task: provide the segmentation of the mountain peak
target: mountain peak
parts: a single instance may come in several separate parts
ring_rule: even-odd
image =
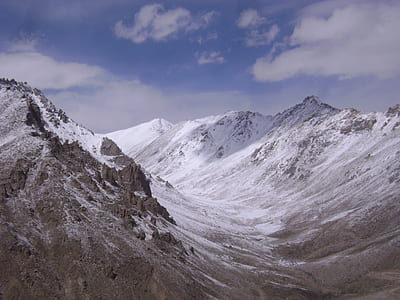
[[[146,123],[151,126],[152,126],[152,128],[160,130],[163,130],[168,129],[174,125],[170,122],[162,118],[157,118],[152,120]],[[145,122],[144,124],[146,124]]]
[[[145,123],[140,124],[136,126],[121,130],[105,134],[109,138],[115,141],[121,148],[123,152],[133,157],[137,155],[138,149],[142,149],[144,146],[149,144],[161,135],[173,127],[173,124],[166,120],[161,118],[157,118],[152,120]]]
[[[305,104],[322,104],[322,103],[319,97],[314,95],[309,95],[311,96],[308,96],[304,99],[302,103]]]
[[[290,126],[310,119],[315,117],[328,116],[338,113],[340,110],[322,102],[319,97],[312,95],[306,97],[302,102],[280,113],[275,116],[275,125],[283,125],[285,124]]]

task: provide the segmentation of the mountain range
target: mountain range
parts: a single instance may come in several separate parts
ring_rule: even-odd
[[[381,113],[366,113],[351,109],[338,109],[322,102],[318,97],[310,96],[297,105],[273,116],[252,112],[231,112],[176,124],[160,119],[108,134],[96,134],[72,121],[63,111],[58,109],[39,91],[24,83],[2,79],[0,85],[0,258],[3,271],[0,275],[0,299],[324,299],[397,299],[400,295],[400,132],[400,104]]]

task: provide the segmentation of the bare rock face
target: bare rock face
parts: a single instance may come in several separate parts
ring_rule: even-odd
[[[40,132],[44,132],[45,131],[44,126],[45,125],[43,120],[41,116],[40,108],[38,106],[32,99],[33,98],[29,98],[25,101],[27,101],[28,109],[29,111],[26,117],[26,124],[29,126],[33,126],[37,128]]]
[[[0,185],[0,199],[8,198],[17,195],[20,190],[24,189],[27,178],[28,172],[31,166],[30,162],[23,159],[18,159],[12,169],[2,178]]]
[[[395,116],[399,117],[400,115],[400,104],[398,104],[394,106],[389,108],[387,112],[386,111],[386,116],[391,117],[395,117]]]
[[[100,151],[102,155],[114,156],[121,155],[123,154],[121,150],[113,141],[106,137],[105,137],[102,142]]]

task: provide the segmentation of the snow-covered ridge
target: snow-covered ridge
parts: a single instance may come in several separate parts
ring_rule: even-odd
[[[147,166],[152,172],[166,176],[172,173],[177,182],[181,178],[187,177],[193,171],[217,161],[226,159],[250,148],[254,151],[255,146],[259,147],[264,141],[265,137],[272,131],[285,128],[289,128],[313,118],[318,118],[322,119],[337,114],[340,110],[323,103],[316,96],[309,96],[301,103],[274,116],[268,116],[253,112],[245,111],[233,111],[223,114],[179,123],[173,126],[155,139],[151,138],[151,143],[138,143],[135,135],[108,135],[118,144],[126,148],[135,147],[135,154],[127,153]]]
[[[314,117],[328,116],[339,112],[339,110],[321,102],[318,97],[310,96],[301,103],[274,116],[266,116],[259,113],[247,111],[232,111],[224,114],[187,121],[174,125],[163,120],[157,119],[131,128],[110,133],[105,135],[117,143],[125,153],[134,158],[141,155],[142,151],[147,148],[153,151],[145,151],[145,155],[157,153],[159,148],[168,149],[164,151],[169,156],[177,156],[182,158],[179,164],[185,164],[186,160],[197,161],[198,166],[203,162],[226,157],[260,140],[275,127],[289,127]]]
[[[173,124],[163,119],[154,119],[154,120],[126,129],[121,130],[110,133],[103,135],[117,142],[122,151],[131,157],[135,157],[143,148],[147,146],[157,138],[161,135],[167,131],[172,128]]]
[[[103,142],[103,137],[95,134],[91,131],[80,125],[75,122],[66,115],[64,111],[55,107],[53,103],[47,99],[41,91],[35,88],[31,88],[28,84],[11,80],[4,80],[0,80],[0,91],[8,99],[12,99],[15,101],[12,110],[16,110],[15,105],[18,105],[26,108],[27,103],[30,102],[34,103],[39,108],[42,121],[46,130],[59,138],[61,142],[69,142],[67,143],[77,142],[82,148],[90,153],[96,159],[111,166],[115,166],[111,159],[109,159],[100,153],[101,146]],[[20,99],[18,103],[16,100]]]
[[[327,117],[335,114],[339,112],[340,110],[322,102],[317,96],[308,96],[300,103],[274,116],[274,127],[283,126],[287,127],[291,127],[297,124],[308,120],[312,118],[321,117]]]

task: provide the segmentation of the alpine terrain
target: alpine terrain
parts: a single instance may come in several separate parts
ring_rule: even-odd
[[[399,299],[400,290],[400,104],[382,113],[363,113],[353,109],[340,110],[323,103],[315,96],[308,97],[301,103],[274,116],[250,112],[233,112],[175,124],[159,119],[135,127],[104,135],[96,134],[76,123],[54,105],[38,90],[24,83],[2,79],[0,85],[0,299]]]
[[[307,298],[374,299],[398,299],[400,295],[400,117],[400,104],[382,113],[363,113],[354,109],[339,110],[321,102],[318,97],[310,96],[301,103],[272,117],[252,112],[233,112],[176,124],[154,139],[154,131],[149,128],[141,138],[108,134],[124,150],[137,149],[129,154],[152,174],[151,188],[154,194],[173,216],[183,234],[189,234],[187,242],[214,261],[212,265],[238,272],[241,282],[233,286],[242,290],[251,289],[252,293],[245,296],[236,294],[238,299],[272,299],[279,298],[270,289],[285,289],[293,291],[293,299]],[[225,278],[213,275],[227,290],[232,288]],[[124,131],[134,131],[144,124]]]

